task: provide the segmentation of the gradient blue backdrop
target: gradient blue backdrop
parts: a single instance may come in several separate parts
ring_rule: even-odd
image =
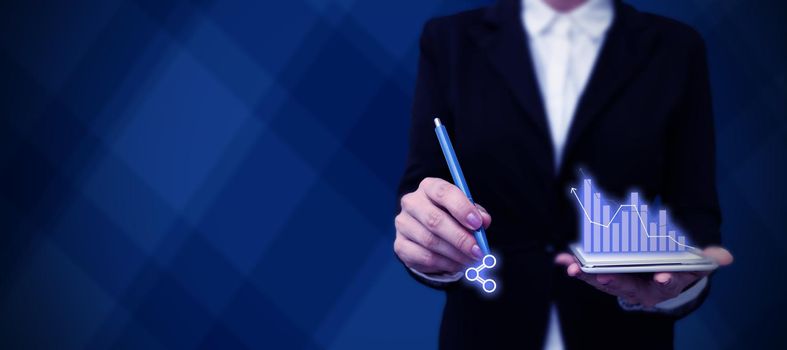
[[[0,6],[0,83],[3,89],[0,146],[0,347],[116,348],[240,348],[409,349],[434,348],[443,296],[412,282],[392,255],[394,190],[403,165],[410,104],[416,71],[417,38],[426,18],[482,5],[488,1],[365,0],[205,1],[98,1],[67,2],[5,1]],[[782,258],[787,251],[784,198],[787,193],[785,79],[787,10],[779,1],[672,0],[634,3],[641,7],[694,25],[707,39],[717,120],[719,187],[724,213],[724,240],[737,257],[735,265],[716,275],[712,293],[702,309],[677,324],[677,345],[681,347],[756,348],[784,341],[785,284]]]

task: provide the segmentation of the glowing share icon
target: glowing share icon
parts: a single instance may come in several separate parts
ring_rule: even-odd
[[[489,254],[483,257],[481,265],[474,267],[469,267],[465,272],[465,278],[472,282],[476,282],[480,283],[483,289],[487,293],[491,293],[495,291],[496,287],[496,283],[492,278],[486,279],[481,276],[481,271],[493,268],[496,264],[496,259],[493,255]]]

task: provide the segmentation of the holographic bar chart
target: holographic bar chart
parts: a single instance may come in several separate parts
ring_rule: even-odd
[[[679,229],[669,222],[667,210],[654,207],[642,202],[638,192],[631,192],[627,203],[616,203],[606,198],[602,192],[593,188],[593,183],[591,179],[584,179],[581,189],[571,188],[571,193],[576,199],[580,209],[582,249],[586,252],[596,253],[682,252],[692,248],[688,245],[688,239]]]

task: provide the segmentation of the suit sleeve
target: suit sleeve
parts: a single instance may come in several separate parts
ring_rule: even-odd
[[[438,117],[445,122],[452,119],[445,98],[446,91],[445,86],[444,72],[436,55],[437,47],[435,46],[433,21],[428,21],[424,27],[420,40],[420,53],[417,78],[414,96],[409,134],[409,149],[407,155],[405,170],[400,182],[397,193],[397,213],[401,210],[400,199],[404,194],[412,192],[418,188],[420,182],[427,177],[437,177],[449,180],[450,176],[435,134],[433,119]],[[409,274],[418,281],[428,286],[439,289],[447,287],[450,283],[427,279],[406,268]]]
[[[709,77],[705,45],[699,35],[695,33],[689,52],[687,76],[685,90],[677,111],[669,123],[663,198],[665,204],[671,211],[672,218],[684,232],[688,233],[692,245],[700,248],[721,243],[720,227],[721,223],[721,216],[716,187],[715,136]],[[679,312],[670,312],[677,317],[683,317],[701,305],[708,293],[707,285],[699,296],[679,308]]]

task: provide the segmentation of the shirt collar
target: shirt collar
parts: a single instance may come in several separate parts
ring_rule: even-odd
[[[546,4],[541,0],[522,0],[522,9],[526,32],[531,36],[536,36],[545,32],[555,21],[561,15],[567,16],[576,26],[580,30],[594,39],[600,39],[604,34],[611,24],[614,16],[614,9],[611,0],[589,0],[578,7],[567,13],[559,13]]]

